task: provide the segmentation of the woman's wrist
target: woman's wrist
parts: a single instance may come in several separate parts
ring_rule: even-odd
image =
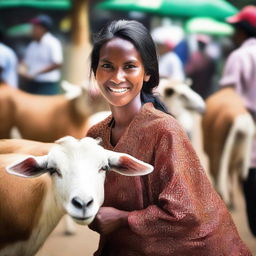
[[[119,216],[120,224],[122,227],[127,226],[128,226],[128,218],[129,212],[127,211],[122,211],[120,210]]]

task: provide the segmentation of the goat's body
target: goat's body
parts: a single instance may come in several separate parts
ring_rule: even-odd
[[[232,88],[227,88],[221,90],[207,99],[207,110],[203,118],[203,133],[204,149],[209,158],[209,168],[217,190],[220,194],[227,205],[232,204],[231,199],[232,195],[231,191],[232,183],[232,177],[235,173],[244,178],[246,177],[249,165],[252,143],[255,129],[253,121],[250,115],[245,108],[241,99]]]
[[[112,170],[124,175],[134,176],[147,174],[153,171],[152,166],[136,159],[129,155],[106,150],[98,144],[98,141],[88,137],[78,140],[70,136],[59,139],[56,143],[44,143],[35,141],[21,140],[0,140],[0,153],[6,152],[0,156],[0,256],[31,256],[35,254],[44,242],[64,214],[69,214],[78,224],[88,225],[93,220],[104,200],[104,188],[105,172],[102,170]],[[34,149],[45,144],[44,151]],[[31,156],[31,154],[43,154],[40,156]],[[8,145],[7,149],[3,149],[5,145]],[[50,151],[45,154],[42,153],[47,150]],[[7,154],[8,151],[13,154]]]
[[[85,96],[80,96],[73,99],[67,99],[65,95],[47,96],[34,95],[3,85],[0,88],[0,121],[1,125],[0,130],[0,138],[10,138],[10,134],[12,127],[17,127],[22,138],[46,142],[52,142],[67,135],[71,135],[77,138],[83,138],[88,130],[87,123],[89,117],[94,111],[94,104],[88,104]],[[84,106],[77,106],[82,102]]]
[[[4,167],[8,164],[18,159],[19,156],[11,154],[7,155],[7,154],[0,155],[1,166],[0,167],[0,177],[1,181],[0,190],[1,201],[0,208],[0,256],[34,256],[49,234],[54,228],[64,213],[64,212],[59,209],[52,192],[51,181],[49,177],[45,175],[35,179],[23,179],[6,173]]]

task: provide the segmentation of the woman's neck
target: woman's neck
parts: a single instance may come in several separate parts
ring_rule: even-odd
[[[119,107],[114,106],[110,106],[113,118],[114,118],[114,127],[117,127],[125,129],[125,128],[129,126],[130,123],[134,118],[140,110],[142,106],[141,100],[140,99],[132,102],[125,106]]]

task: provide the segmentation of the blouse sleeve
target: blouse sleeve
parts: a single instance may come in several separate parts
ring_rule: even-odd
[[[168,236],[175,237],[187,237],[189,233],[193,232],[196,236],[205,236],[215,224],[211,222],[218,217],[218,211],[224,207],[217,208],[220,201],[217,195],[211,186],[187,137],[178,125],[173,132],[164,132],[159,138],[155,148],[154,172],[148,176],[149,182],[154,191],[152,191],[152,199],[155,203],[142,210],[134,211],[130,212],[128,218],[129,226],[131,230],[139,235],[148,236],[164,237]],[[213,218],[212,214],[216,215]]]

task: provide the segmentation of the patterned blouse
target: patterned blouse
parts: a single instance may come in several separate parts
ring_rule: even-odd
[[[251,254],[239,236],[237,230],[227,209],[222,201],[211,185],[187,136],[175,119],[169,115],[155,109],[151,103],[146,103],[132,121],[123,135],[114,147],[110,141],[113,118],[110,116],[90,129],[87,135],[94,138],[101,137],[103,147],[110,150],[127,153],[154,166],[154,171],[149,175],[138,177],[130,177],[119,175],[113,172],[108,172],[106,177],[104,206],[109,206],[130,212],[128,216],[128,226],[120,229],[106,236],[101,236],[98,251],[93,255],[124,256],[237,256],[251,256]]]

